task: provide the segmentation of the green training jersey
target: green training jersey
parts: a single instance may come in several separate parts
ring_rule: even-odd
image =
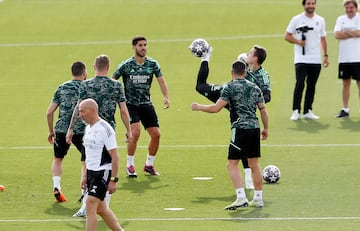
[[[78,80],[70,80],[60,85],[56,90],[51,101],[59,106],[59,114],[58,119],[55,126],[55,133],[65,133],[66,135],[70,123],[73,112],[78,100],[79,90],[80,85],[82,81]],[[75,134],[84,134],[85,125],[81,120],[75,126],[73,130]]]
[[[115,115],[117,104],[126,101],[126,100],[122,86],[122,84],[118,81],[113,80],[106,76],[98,76],[82,82],[79,89],[79,99],[82,100],[89,98],[93,99],[97,102],[98,106],[98,110],[100,117],[107,121],[114,129],[116,128]]]
[[[113,78],[118,79],[121,77],[123,81],[127,103],[133,105],[137,106],[142,105],[152,105],[150,93],[150,90],[154,74],[157,77],[162,77],[162,75],[159,63],[155,60],[149,57],[146,57],[145,61],[142,65],[137,63],[134,57],[132,57],[120,63],[113,75]]]
[[[259,124],[258,119],[256,115],[257,103],[265,103],[262,93],[261,89],[255,84],[245,79],[236,79],[226,84],[223,89],[220,98],[225,101],[229,104],[230,116],[231,128],[252,129],[259,128]]]
[[[270,83],[270,77],[266,70],[262,67],[258,68],[260,69],[254,71],[248,70],[245,78],[250,81],[254,83],[264,92],[264,91],[268,91],[271,92]]]

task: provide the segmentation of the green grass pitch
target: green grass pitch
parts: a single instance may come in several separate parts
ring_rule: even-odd
[[[171,105],[169,110],[162,110],[162,98],[157,82],[152,85],[152,97],[159,116],[162,134],[161,145],[156,162],[161,177],[148,177],[140,171],[145,159],[148,136],[143,130],[136,156],[138,179],[127,179],[125,172],[125,154],[124,131],[119,120],[117,131],[121,160],[119,189],[112,197],[110,205],[126,230],[243,230],[275,230],[280,231],[303,230],[358,230],[360,223],[359,176],[358,178],[360,117],[356,85],[352,84],[350,106],[352,116],[348,119],[338,119],[334,117],[341,107],[341,82],[337,78],[337,43],[332,33],[337,16],[345,13],[340,0],[318,0],[316,12],[327,19],[329,67],[321,71],[313,111],[321,117],[318,121],[289,121],[294,83],[293,46],[284,41],[283,36],[290,18],[303,11],[301,0],[149,0],[2,0],[0,4],[0,182],[7,189],[0,193],[0,230],[84,230],[85,219],[75,219],[70,216],[79,209],[80,155],[72,148],[64,161],[62,188],[68,202],[57,204],[52,194],[52,182],[50,168],[53,155],[51,147],[47,142],[46,111],[54,91],[59,84],[71,78],[69,65],[76,60],[83,60],[87,65],[89,78],[95,75],[91,65],[98,54],[108,54],[111,59],[111,75],[120,61],[132,55],[131,38],[140,33],[148,38],[148,55],[158,60],[169,86]],[[228,112],[209,114],[191,111],[191,102],[210,103],[195,91],[195,82],[200,60],[192,56],[187,47],[193,39],[203,37],[215,48],[211,59],[209,82],[222,83],[230,80],[230,65],[239,53],[247,52],[255,43],[268,49],[268,58],[263,65],[271,75],[272,101],[267,106],[270,117],[269,140],[262,142],[261,167],[272,163],[280,168],[282,175],[279,184],[264,184],[264,197],[265,205],[263,209],[248,208],[235,211],[223,211],[224,207],[235,199],[226,168],[227,146],[230,134]],[[109,230],[101,220],[97,230]],[[211,177],[211,180],[193,180],[194,177]],[[179,211],[168,211],[163,208],[185,208]]]

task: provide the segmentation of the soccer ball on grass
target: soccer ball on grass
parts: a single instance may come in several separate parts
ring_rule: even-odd
[[[210,46],[206,40],[201,38],[198,38],[193,41],[189,47],[189,49],[194,56],[199,57],[203,57],[208,51]]]
[[[281,174],[280,170],[277,166],[273,165],[267,165],[263,170],[263,178],[265,182],[270,183],[277,183],[279,180],[281,176]]]

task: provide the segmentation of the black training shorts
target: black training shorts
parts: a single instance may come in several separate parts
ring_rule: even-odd
[[[341,79],[351,79],[351,78],[358,81],[360,80],[360,63],[358,62],[356,63],[339,63],[338,70],[338,78]]]
[[[152,105],[144,105],[138,106],[127,104],[129,105],[127,105],[130,117],[130,124],[135,123],[141,121],[145,129],[149,128],[150,127],[159,127],[158,118],[154,108]]]
[[[111,175],[111,170],[103,170],[97,171],[87,170],[87,185],[88,195],[90,195],[100,199],[102,201],[103,201],[106,195],[107,190]]]
[[[54,146],[53,144],[54,152],[54,156],[57,158],[63,158],[66,156],[69,149],[70,145],[66,143],[66,134],[62,133],[56,133],[54,139]],[[74,134],[72,138],[72,143],[76,146],[77,150],[81,153],[81,161],[85,161],[85,149],[83,145],[83,134]]]
[[[228,160],[239,160],[243,158],[258,158],[261,156],[260,149],[260,129],[245,129],[233,128],[232,130],[232,134],[231,141],[229,146],[228,155]]]

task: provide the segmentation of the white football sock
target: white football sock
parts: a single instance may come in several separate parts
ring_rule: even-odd
[[[110,195],[109,191],[107,191],[105,197],[105,199],[104,199],[108,207],[109,207],[111,197],[111,193]]]
[[[86,208],[86,202],[88,195],[88,194],[86,191],[85,194],[84,193],[85,190],[82,190],[82,194],[83,192],[84,196],[82,200],[82,205],[80,209],[81,210],[85,210]]]
[[[259,200],[262,199],[262,195],[263,191],[261,190],[254,190],[254,195],[253,199],[255,200]]]
[[[155,164],[154,163],[155,157],[157,156],[153,156],[148,154],[147,156],[145,165],[148,166]]]
[[[128,155],[127,156],[127,167],[131,166],[135,166],[134,161],[135,156],[133,155],[134,156]]]
[[[235,190],[237,198],[238,199],[246,198],[246,196],[245,191],[243,186],[242,188],[238,188]]]
[[[53,182],[54,188],[58,188],[60,191],[61,187],[60,182],[61,181],[61,177],[59,176],[53,176]]]
[[[252,177],[252,173],[251,168],[246,168],[244,169],[245,177],[249,176]]]

